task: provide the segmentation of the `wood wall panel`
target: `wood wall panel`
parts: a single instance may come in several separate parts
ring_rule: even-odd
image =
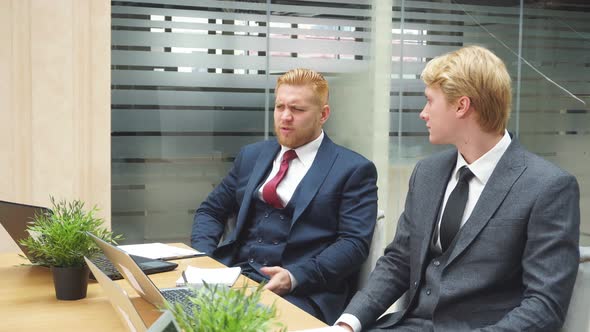
[[[83,199],[89,207],[97,205],[108,226],[110,226],[110,17],[110,2],[105,0],[0,0],[0,41],[3,46],[0,50],[0,199],[39,205],[48,205],[50,194],[59,199]],[[15,246],[8,238],[4,230],[0,230],[0,251],[12,250]]]

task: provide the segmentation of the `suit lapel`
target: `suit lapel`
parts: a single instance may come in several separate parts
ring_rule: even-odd
[[[520,146],[517,140],[513,138],[512,142],[500,160],[495,168],[475,206],[471,215],[459,232],[447,264],[451,264],[454,259],[464,251],[487,224],[506,196],[518,178],[519,178],[526,168],[524,160],[524,151]]]
[[[440,157],[443,159],[438,163],[433,163],[434,167],[420,171],[420,175],[424,178],[420,180],[426,185],[421,188],[425,192],[419,192],[416,197],[429,197],[423,203],[422,213],[419,219],[425,228],[422,234],[425,234],[420,249],[420,259],[421,265],[426,258],[428,252],[429,252],[435,226],[438,220],[438,214],[444,195],[449,178],[456,164],[457,158],[457,151],[453,149],[447,153]]]
[[[291,222],[291,228],[298,219],[317,193],[320,187],[328,175],[335,161],[338,154],[335,144],[324,133],[324,137],[311,167],[299,184],[295,194],[292,198],[295,208]]]
[[[256,190],[258,186],[262,181],[273,161],[280,149],[280,145],[276,141],[268,142],[272,147],[263,147],[257,159],[245,189],[244,196],[236,222],[236,232],[232,233],[236,235],[240,233],[242,228],[246,220],[251,203],[252,197],[256,194]]]

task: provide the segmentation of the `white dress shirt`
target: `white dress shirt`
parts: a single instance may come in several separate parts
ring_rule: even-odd
[[[451,177],[447,185],[437,224],[436,233],[436,247],[441,250],[440,233],[440,226],[444,209],[451,193],[454,189],[459,179],[459,169],[466,165],[475,176],[469,182],[469,193],[464,212],[460,226],[464,225],[470,216],[485,186],[497,164],[504,153],[507,149],[511,142],[510,136],[506,130],[501,140],[491,149],[471,164],[467,164],[462,155],[458,152],[457,162],[454,169]]]
[[[297,157],[290,161],[288,170],[276,189],[277,194],[283,206],[287,205],[292,197],[297,187],[312,165],[324,137],[323,129],[319,136],[312,141],[295,149]],[[265,185],[278,173],[283,155],[287,151],[292,149],[281,145],[281,149],[273,162],[273,167],[268,177],[260,187],[258,193],[260,199],[263,200],[262,192]],[[293,291],[297,285],[297,281],[290,271],[288,271],[291,281],[291,291]]]
[[[504,135],[500,141],[491,149],[471,164],[467,164],[462,155],[458,151],[457,161],[451,177],[447,185],[437,224],[436,245],[441,250],[440,237],[440,224],[446,203],[451,193],[457,184],[459,177],[459,169],[463,166],[468,166],[474,176],[469,182],[469,193],[461,224],[461,228],[470,216],[484,188],[497,164],[507,149],[511,142],[510,136],[506,130]],[[351,326],[354,332],[361,332],[362,326],[358,318],[350,314],[342,314],[335,324],[342,322]]]
[[[298,157],[292,160],[291,160],[286,174],[277,187],[277,194],[280,199],[283,206],[287,205],[294,193],[297,187],[310,168],[313,162],[324,137],[324,133],[323,130],[316,139],[304,145],[294,149]],[[278,173],[283,156],[285,152],[291,149],[281,145],[281,149],[273,162],[273,167],[268,177],[260,187],[258,193],[260,199],[263,200],[262,193],[264,185],[270,181]]]

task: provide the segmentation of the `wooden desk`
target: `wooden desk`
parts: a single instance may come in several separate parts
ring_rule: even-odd
[[[109,301],[105,296],[99,284],[91,280],[89,284],[87,298],[75,301],[58,301],[55,296],[51,272],[48,268],[19,265],[28,262],[16,253],[2,253],[0,257],[0,330],[7,331],[126,331],[125,326],[121,323]],[[279,321],[292,330],[326,327],[324,323],[283,299],[270,291],[265,291],[261,301],[266,304],[276,303]],[[223,267],[222,264],[208,257],[199,257],[174,261],[180,264],[177,269],[169,272],[148,275],[159,288],[173,287],[182,270],[188,265],[203,267]],[[151,325],[160,314],[155,307],[138,296],[125,280],[116,281],[129,293],[147,325]],[[251,285],[257,285],[255,282],[241,275],[235,285],[242,285],[244,281]]]

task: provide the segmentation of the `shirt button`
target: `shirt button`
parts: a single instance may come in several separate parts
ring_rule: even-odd
[[[433,264],[436,266],[439,266],[440,265],[440,261],[438,260],[434,260]]]
[[[431,289],[427,289],[426,291],[426,295],[429,295],[427,296],[431,295]]]
[[[249,261],[249,263],[254,263],[254,259],[252,258],[250,258]]]

